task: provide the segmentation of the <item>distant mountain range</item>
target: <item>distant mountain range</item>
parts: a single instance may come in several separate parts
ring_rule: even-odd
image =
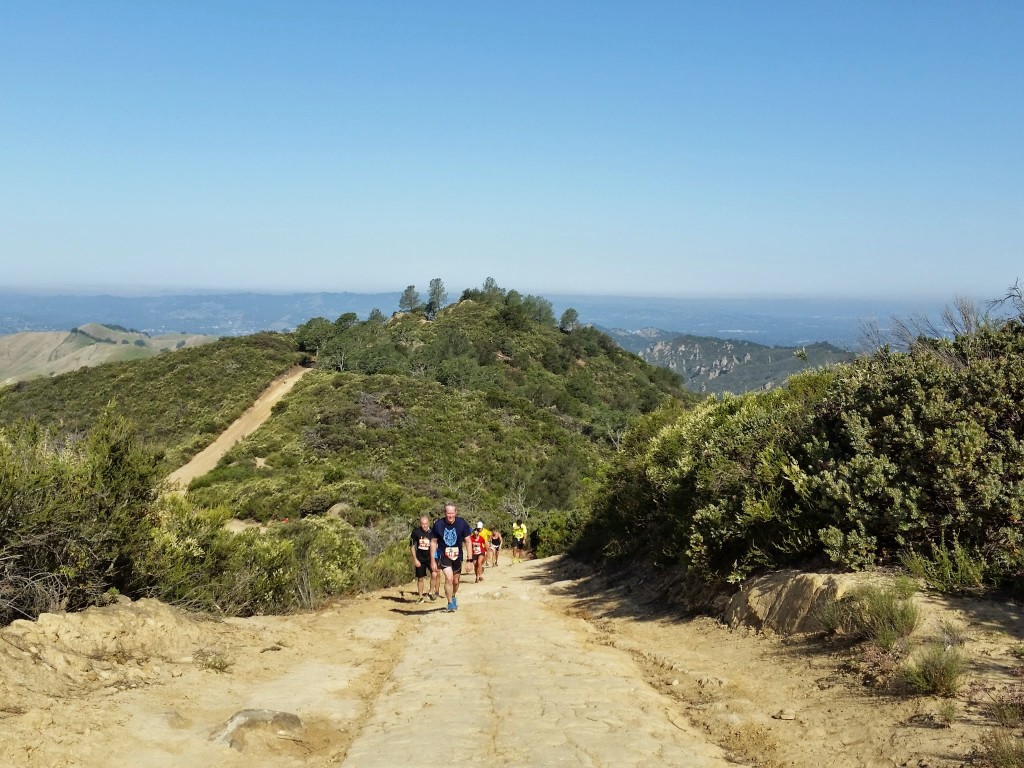
[[[174,333],[205,334],[221,336],[250,334],[262,330],[291,330],[316,315],[332,319],[351,311],[364,319],[374,307],[388,314],[398,309],[399,292],[369,294],[346,292],[272,294],[262,293],[221,293],[141,296],[79,295],[48,295],[8,292],[0,294],[0,334],[28,331],[66,331],[72,327],[95,321],[136,328],[151,334]],[[612,328],[635,330],[654,327],[673,333],[747,340],[766,345],[801,346],[825,341],[843,348],[855,348],[863,322],[876,319],[884,328],[893,315],[904,317],[917,312],[936,317],[940,302],[818,299],[700,299],[567,295],[548,295],[558,316],[568,306],[577,309],[581,322]],[[458,292],[450,290],[450,299],[458,299]]]
[[[749,391],[770,389],[783,383],[788,376],[802,370],[852,360],[853,354],[827,343],[817,343],[799,347],[767,346],[746,341],[726,340],[703,336],[681,335],[657,329],[648,328],[637,330],[604,330],[622,347],[639,355],[649,363],[672,370],[681,376],[687,388],[696,392],[719,394],[725,392],[741,393]]]
[[[333,319],[346,312],[354,312],[365,318],[375,306],[388,314],[397,308],[400,294],[310,293],[283,294],[239,293],[139,296],[133,297],[102,295],[40,295],[3,292],[0,296],[0,334],[28,331],[67,330],[80,324],[96,321],[138,329],[149,334],[181,333],[223,336],[247,335],[262,330],[291,330],[312,317],[321,316]]]
[[[204,344],[216,339],[212,336],[189,334],[171,334],[152,336],[122,327],[96,324],[87,324],[68,331],[32,331],[0,336],[0,386],[43,376],[51,376],[112,361],[131,360],[154,356],[163,352]]]

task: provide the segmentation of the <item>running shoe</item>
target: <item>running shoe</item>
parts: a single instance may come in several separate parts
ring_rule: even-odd
[[[432,593],[428,596],[432,602],[437,600],[439,596],[439,594]]]
[[[422,596],[421,596],[417,602],[419,603],[417,604],[422,604],[426,602],[427,598],[428,597],[424,595]]]
[[[457,603],[457,598],[453,597],[451,601],[452,610],[457,610],[458,606]]]
[[[453,600],[447,604],[446,611],[449,612],[453,612],[455,611],[457,607],[454,600]]]

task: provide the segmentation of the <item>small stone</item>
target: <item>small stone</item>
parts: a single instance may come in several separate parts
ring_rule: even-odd
[[[790,709],[783,709],[778,712],[772,716],[774,718],[772,719],[791,721],[796,719],[796,714],[794,710]]]
[[[679,684],[679,682],[678,678],[676,678],[672,680],[670,684],[672,686],[678,686]]]

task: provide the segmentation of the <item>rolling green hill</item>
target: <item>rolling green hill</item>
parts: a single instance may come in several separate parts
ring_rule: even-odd
[[[300,357],[290,336],[264,333],[246,337],[226,339],[136,361],[110,362],[57,376],[18,382],[0,390],[0,425],[33,419],[64,434],[85,432],[95,424],[109,402],[114,404],[114,412],[129,417],[142,441],[160,456],[162,466],[170,470],[201,449],[247,408],[272,379],[297,363]],[[86,333],[94,333],[100,326],[85,326]],[[135,346],[114,344],[117,349]]]
[[[83,576],[68,604],[85,605],[109,587],[234,614],[312,606],[330,594],[394,583],[408,577],[407,535],[413,517],[437,511],[442,501],[454,500],[466,515],[507,529],[514,515],[527,518],[544,551],[554,551],[614,454],[630,419],[693,398],[670,371],[651,366],[591,327],[558,327],[547,301],[491,286],[435,312],[423,307],[387,318],[376,312],[363,322],[350,313],[336,319],[314,318],[289,335],[265,334],[230,339],[145,360],[102,365],[55,377],[17,383],[0,391],[0,452],[7,456],[17,521],[4,545],[26,564],[39,535],[54,543],[32,567],[52,574],[70,567]],[[280,372],[315,356],[319,369],[308,374],[273,408],[269,421],[233,447],[213,471],[193,481],[185,497],[154,497],[151,483],[213,440]],[[231,515],[273,522],[265,531],[228,532],[223,525]],[[119,571],[86,555],[101,542]],[[161,459],[155,468],[137,443]],[[83,514],[99,526],[82,528]],[[30,417],[47,430],[23,425]]]
[[[0,336],[0,385],[47,376],[52,376],[103,363],[147,358],[161,353],[199,345],[215,341],[214,337],[195,334],[172,334],[153,336],[115,326],[110,326],[93,323],[77,327],[68,332],[26,332]]]
[[[492,295],[472,291],[428,320],[422,311],[359,321],[351,314],[333,321],[317,317],[295,330],[299,348],[318,353],[319,374],[308,376],[278,407],[264,428],[230,452],[217,470],[191,484],[193,498],[207,505],[227,504],[235,513],[263,520],[321,512],[335,505],[356,525],[394,517],[407,519],[436,507],[441,499],[453,498],[477,516],[572,508],[606,461],[630,418],[686,396],[673,374],[650,366],[592,328],[560,331],[545,300],[497,290]]]
[[[643,329],[635,331],[614,330],[606,332],[624,348],[637,354],[651,364],[670,369],[679,375],[688,389],[695,392],[714,394],[768,390],[780,385],[791,375],[800,371],[853,360],[854,354],[824,342],[800,347],[767,346],[747,341],[672,333],[655,329]]]

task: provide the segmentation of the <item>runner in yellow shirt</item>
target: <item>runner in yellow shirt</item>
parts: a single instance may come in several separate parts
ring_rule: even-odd
[[[484,562],[485,566],[488,564],[490,546],[492,535],[491,530],[485,527],[482,521],[478,521],[476,527],[477,530],[484,540],[485,544],[484,550],[485,554]]]
[[[513,563],[521,562],[525,553],[527,534],[527,529],[524,523],[517,519],[512,529],[513,540],[512,551]]]

